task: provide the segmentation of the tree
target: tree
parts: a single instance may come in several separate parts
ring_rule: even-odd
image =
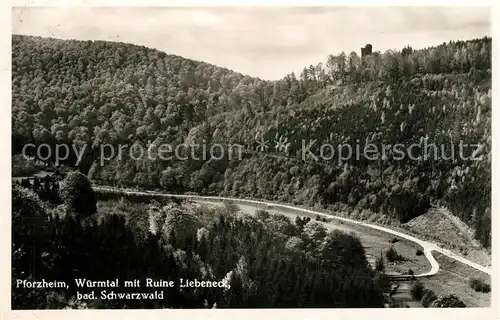
[[[389,262],[392,262],[404,260],[404,257],[399,254],[394,247],[395,246],[391,246],[386,252],[386,257]]]
[[[361,60],[357,53],[353,51],[349,55],[347,59],[347,71],[351,79],[351,80],[355,81],[358,80],[358,72],[361,64]]]
[[[13,186],[12,193],[12,275],[13,284],[18,279],[23,279],[34,280],[42,278],[45,267],[51,265],[51,256],[44,251],[51,249],[49,238],[47,222],[48,216],[40,199],[33,191],[17,186]],[[44,289],[40,290],[32,291],[21,290],[16,292],[12,291],[12,305],[32,305],[45,302],[46,294]]]
[[[200,222],[195,216],[185,212],[175,205],[167,205],[161,209],[165,218],[162,227],[161,225],[162,239],[167,243],[174,244],[181,249],[185,250],[191,246],[193,242],[197,237],[197,232],[200,226]]]
[[[432,302],[434,302],[437,298],[436,294],[431,290],[429,289],[424,289],[423,296],[421,300],[422,305],[426,308],[431,306]]]
[[[67,209],[79,216],[84,217],[91,216],[97,211],[96,202],[96,197],[90,181],[85,175],[77,171],[69,172],[61,184],[60,193],[61,198],[66,205]]]
[[[410,288],[410,292],[413,298],[417,300],[421,300],[424,294],[424,290],[425,288],[424,284],[420,281],[417,280],[412,283]]]
[[[44,225],[48,218],[46,214],[42,203],[37,195],[33,191],[17,186],[13,186],[12,193],[12,216],[13,252],[23,244],[25,244],[25,239],[31,238],[35,239],[41,237],[44,232]]]
[[[385,271],[384,258],[383,260],[382,252],[381,252],[379,257],[376,258],[375,265],[375,270],[379,272],[384,273]]]
[[[340,54],[336,56],[332,55],[329,55],[327,59],[326,66],[327,72],[329,75],[333,80],[337,80],[341,79],[345,76],[346,68],[346,56],[344,52],[341,52]]]
[[[310,217],[304,217],[296,216],[295,221],[295,223],[300,230],[302,231],[304,227],[311,219]]]
[[[298,232],[297,227],[297,226],[293,224],[291,220],[289,218],[282,214],[273,214],[266,220],[266,224],[271,231],[276,232],[282,233],[286,235],[294,235]]]
[[[316,221],[312,220],[312,221],[307,222],[303,229],[304,234],[306,234],[309,238],[310,239],[315,242],[319,242],[323,240],[327,234],[327,231],[325,227],[320,223]]]

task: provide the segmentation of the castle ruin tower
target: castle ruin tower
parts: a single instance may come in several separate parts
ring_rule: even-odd
[[[363,58],[368,55],[371,55],[372,53],[372,45],[370,44],[366,44],[366,46],[361,48],[361,57]]]

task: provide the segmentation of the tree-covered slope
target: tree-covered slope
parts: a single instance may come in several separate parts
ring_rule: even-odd
[[[86,156],[79,168],[101,183],[162,189],[175,192],[193,192],[262,198],[336,208],[340,204],[403,222],[423,213],[436,201],[449,206],[452,212],[474,228],[477,238],[486,246],[490,246],[491,137],[491,38],[446,43],[421,50],[414,50],[410,47],[360,58],[356,53],[329,55],[327,63],[308,67],[298,76],[291,74],[278,81],[263,81],[210,65],[185,59],[142,47],[122,43],[69,41],[18,36],[13,37],[13,136],[15,153],[27,141],[38,143],[87,143]],[[177,160],[143,159],[135,160],[126,154],[100,165],[99,146],[105,143],[114,145],[140,143],[146,147],[164,144],[241,144],[245,152],[241,159]],[[337,146],[348,145],[354,150],[348,159],[303,157],[303,149],[312,141],[316,141],[309,151],[317,156],[323,144]],[[364,157],[362,151],[367,144],[377,145],[376,159]],[[392,147],[383,158],[381,150],[389,145],[406,149],[414,145],[411,152],[403,151],[404,156]],[[427,159],[423,157],[426,144],[436,146]],[[287,148],[274,148],[277,142],[290,143]],[[260,142],[267,142],[269,148],[262,150]],[[460,153],[460,145],[469,145]],[[75,163],[71,157],[66,163]]]
[[[187,59],[144,47],[129,44],[100,41],[67,41],[55,39],[14,35],[12,44],[13,98],[13,135],[22,139],[41,141],[53,140],[61,142],[71,141],[92,142],[116,141],[122,139],[146,139],[156,137],[160,131],[167,135],[184,135],[196,124],[215,114],[238,109],[244,96],[253,93],[257,87],[267,88],[272,84],[212,65]]]
[[[90,181],[80,173],[70,172],[61,185],[60,195],[73,195],[62,198],[63,204],[54,209],[55,203],[41,201],[38,194],[44,186],[31,186],[34,191],[15,185],[12,190],[13,207],[12,258],[12,309],[104,308],[108,309],[183,308],[266,308],[314,307],[363,308],[383,307],[382,285],[384,277],[372,270],[366,259],[364,249],[357,237],[337,231],[329,231],[319,222],[298,219],[296,224],[283,215],[271,215],[263,210],[255,216],[240,213],[236,206],[213,208],[163,199],[162,203],[149,199],[125,198],[112,194],[98,194],[99,201],[87,197],[87,204],[74,200],[75,195],[81,198],[95,193],[87,187]],[[29,281],[63,281],[69,288],[27,288],[16,284],[22,279]],[[162,297],[154,299],[112,299],[102,295],[111,291],[117,294],[138,293],[152,295],[162,291]],[[119,281],[118,287],[77,287],[75,279],[86,279],[90,281]],[[187,281],[209,282],[211,285],[185,286]],[[124,281],[140,281],[140,287],[126,287]],[[160,281],[172,281],[174,286],[159,286]],[[155,286],[147,285],[147,278],[155,280]]]

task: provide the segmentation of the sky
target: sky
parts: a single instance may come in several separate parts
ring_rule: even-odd
[[[308,7],[304,8],[236,7],[179,8],[171,7],[108,7],[104,8],[76,7],[13,7],[12,24],[12,33],[67,39],[118,41],[148,46],[165,52],[226,67],[242,73],[270,80],[276,80],[293,71],[297,73],[305,66],[326,61],[327,55],[355,51],[360,55],[360,48],[370,42],[375,50],[400,49],[408,44],[417,49],[453,40],[464,40],[491,35],[491,17],[489,8],[473,7]]]

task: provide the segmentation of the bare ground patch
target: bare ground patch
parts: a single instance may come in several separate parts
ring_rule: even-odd
[[[491,301],[491,294],[487,293],[477,292],[469,286],[469,279],[473,277],[481,279],[491,284],[490,276],[482,272],[453,259],[439,253],[433,251],[433,255],[440,265],[440,271],[434,276],[422,279],[422,280],[426,286],[434,291],[437,295],[454,293],[469,307],[490,307]]]
[[[425,214],[415,218],[404,224],[402,226],[409,231],[420,236],[424,239],[435,242],[441,246],[457,252],[466,257],[467,259],[486,266],[491,265],[491,256],[474,238],[472,229],[458,218],[449,213],[446,208],[433,208]]]

